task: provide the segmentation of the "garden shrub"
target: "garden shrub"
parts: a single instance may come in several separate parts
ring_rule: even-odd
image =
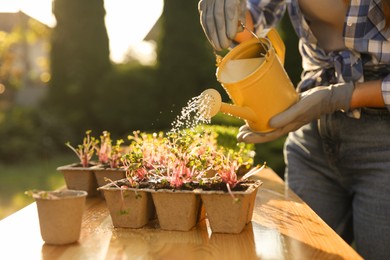
[[[50,156],[59,151],[63,145],[64,142],[61,138],[68,135],[68,131],[66,127],[61,125],[55,120],[51,120],[44,111],[16,106],[11,109],[3,113],[0,122],[0,134],[1,138],[0,153],[0,163],[12,163],[35,159]]]
[[[110,129],[110,131],[121,135],[126,134],[135,129],[143,131],[148,130],[155,130],[164,127],[168,127],[169,122],[159,122],[159,113],[156,104],[162,97],[157,94],[156,90],[159,86],[155,83],[155,68],[140,66],[131,68],[123,68],[117,67],[105,76],[96,88],[96,99],[92,105],[97,119],[97,127],[99,131]]]

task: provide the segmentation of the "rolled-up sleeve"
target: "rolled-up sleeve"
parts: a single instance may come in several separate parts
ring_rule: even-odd
[[[390,112],[390,75],[389,73],[382,81],[382,87],[381,85],[383,99],[386,107]]]
[[[279,22],[283,16],[285,12],[286,8],[286,0],[248,0],[248,7],[251,13],[256,29],[261,31],[263,29],[275,26],[277,22]]]

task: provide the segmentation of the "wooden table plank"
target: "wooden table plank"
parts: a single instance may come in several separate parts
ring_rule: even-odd
[[[283,253],[280,251],[288,252],[283,259],[363,259],[320,218],[293,192],[285,186],[283,181],[268,169],[260,176],[264,183],[261,190],[257,197],[256,210],[254,211],[253,222],[264,228],[265,232],[269,232],[271,237],[279,241],[271,244],[280,246],[280,248],[275,248],[276,253],[274,257]]]
[[[83,219],[81,235],[78,243],[64,246],[54,246],[45,244],[40,237],[38,218],[35,202],[0,222],[0,259],[174,259],[363,259],[333,231],[303,202],[290,190],[286,188],[283,181],[269,168],[261,172],[259,178],[264,182],[257,195],[252,223],[248,225],[241,234],[216,234],[212,233],[206,220],[202,221],[198,226],[189,232],[165,231],[159,229],[157,221],[152,222],[142,229],[129,229],[113,228],[111,220],[104,201],[99,198],[88,198]]]

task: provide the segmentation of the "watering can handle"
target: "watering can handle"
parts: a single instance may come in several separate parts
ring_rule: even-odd
[[[263,30],[259,36],[260,37],[267,37],[271,42],[280,61],[282,65],[284,65],[285,55],[285,46],[283,41],[276,29],[272,27],[273,28]]]

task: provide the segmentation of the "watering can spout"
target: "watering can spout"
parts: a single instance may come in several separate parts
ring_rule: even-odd
[[[245,120],[252,122],[255,122],[257,119],[257,115],[253,110],[248,107],[241,107],[236,105],[230,104],[223,102],[221,96],[217,90],[213,89],[208,89],[200,94],[199,111],[201,116],[209,119],[214,116],[219,112]]]

